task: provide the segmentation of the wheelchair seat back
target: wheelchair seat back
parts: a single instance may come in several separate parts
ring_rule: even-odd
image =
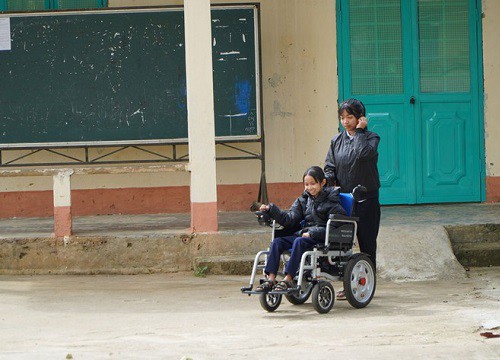
[[[352,211],[354,203],[354,197],[349,193],[341,193],[339,194],[340,202],[341,206],[343,207],[347,214],[347,216],[351,216]]]
[[[337,227],[331,227],[329,235],[330,250],[341,250],[346,251],[352,248],[355,236],[354,231],[354,224],[350,223],[345,223]]]
[[[329,236],[330,250],[338,250],[347,251],[351,249],[353,245],[355,236],[354,232],[355,228],[353,223],[348,223],[344,222],[339,225],[338,223],[333,223],[330,229]],[[346,212],[347,216],[351,216],[353,208],[354,202],[355,201],[353,195],[349,193],[340,193],[339,196],[340,203]]]

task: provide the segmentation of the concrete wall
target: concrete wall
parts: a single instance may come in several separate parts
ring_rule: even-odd
[[[498,45],[500,42],[500,19],[497,14],[500,14],[500,2],[496,0],[482,0],[483,20],[483,53],[484,75],[485,99],[485,138],[486,160],[487,192],[487,201],[500,201],[500,123],[499,119],[500,109],[500,84],[498,80],[500,79],[500,49]]]
[[[337,131],[336,104],[338,95],[336,41],[335,0],[261,0],[262,79],[264,128],[266,139],[266,174],[271,199],[281,205],[288,205],[301,188],[300,182],[303,171],[312,164],[322,165],[330,139]],[[74,215],[97,213],[180,212],[189,211],[189,173],[176,173],[92,175],[73,176],[72,183],[75,198],[73,204]],[[500,13],[500,2],[493,0],[483,0],[483,35],[485,84],[485,142],[488,201],[500,201],[500,123],[497,118],[500,111],[500,83],[500,51],[497,45],[500,39],[500,21],[496,15]],[[19,216],[50,216],[52,211],[51,196],[51,177],[17,177],[13,178],[0,178],[0,202],[5,205],[0,207],[0,217]],[[261,163],[256,160],[238,160],[234,161],[218,161],[217,166],[218,201],[220,210],[246,210],[257,197]],[[183,0],[109,0],[109,7],[167,5],[182,5]],[[212,4],[223,3],[236,3],[244,1],[212,0]],[[245,145],[258,152],[258,144]],[[122,158],[134,158],[132,154],[117,155]],[[218,156],[225,154],[225,150],[218,149]],[[41,153],[39,160],[44,161],[47,157]],[[35,203],[40,206],[29,206]]]

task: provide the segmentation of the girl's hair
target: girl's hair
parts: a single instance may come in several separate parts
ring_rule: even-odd
[[[349,114],[354,116],[358,119],[361,117],[366,115],[365,107],[363,103],[359,100],[352,98],[351,98],[342,102],[339,106],[338,111],[338,115],[341,116],[341,114],[345,111]]]
[[[325,178],[325,174],[322,168],[318,166],[313,166],[308,169],[305,172],[303,176],[303,180],[308,175],[314,178],[315,181],[321,184],[321,183]]]

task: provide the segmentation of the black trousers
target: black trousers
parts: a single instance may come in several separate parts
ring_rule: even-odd
[[[353,216],[359,217],[357,234],[360,251],[365,253],[370,256],[374,266],[376,269],[376,261],[377,239],[379,230],[381,213],[379,200],[377,196],[376,198],[370,198],[360,203],[355,203],[354,207]]]

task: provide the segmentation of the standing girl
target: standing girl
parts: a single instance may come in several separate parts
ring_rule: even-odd
[[[338,111],[341,123],[345,130],[333,137],[325,162],[325,173],[329,185],[339,186],[341,192],[351,192],[358,185],[366,186],[367,192],[361,202],[355,202],[353,216],[359,217],[357,235],[360,251],[369,255],[375,270],[376,266],[376,258],[377,240],[380,222],[379,188],[380,188],[379,174],[377,166],[378,158],[378,145],[381,138],[375,133],[367,130],[367,121],[365,108],[362,102],[356,99],[348,99],[340,104]],[[336,296],[341,299],[345,298],[342,290]]]

